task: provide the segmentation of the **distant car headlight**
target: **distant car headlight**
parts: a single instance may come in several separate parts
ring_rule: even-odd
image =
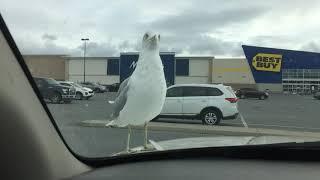
[[[62,89],[62,90],[64,94],[68,93],[68,90],[70,89]]]

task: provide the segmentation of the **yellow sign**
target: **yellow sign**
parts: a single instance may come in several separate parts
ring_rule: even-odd
[[[257,55],[253,57],[252,64],[252,65],[256,70],[261,71],[267,71],[276,72],[280,72],[281,68],[282,56],[281,54],[272,54],[258,53]]]

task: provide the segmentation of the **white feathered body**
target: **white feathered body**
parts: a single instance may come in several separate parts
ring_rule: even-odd
[[[120,112],[118,118],[113,122],[113,126],[114,125],[122,127],[129,125],[142,125],[147,122],[148,122],[158,115],[159,115],[163,107],[166,95],[166,82],[162,62],[159,55],[159,52],[155,51],[151,52],[147,52],[141,51],[138,62],[136,68],[130,78],[128,84],[130,88],[127,93],[127,99],[126,103],[123,108]]]

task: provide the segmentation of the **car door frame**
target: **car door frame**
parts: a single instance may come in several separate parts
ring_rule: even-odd
[[[170,105],[165,104],[167,103],[173,103],[171,102],[169,101],[175,101],[177,102],[173,102],[174,105],[174,103],[180,106],[179,111],[181,112],[168,112],[168,111],[163,113],[163,109],[162,110],[160,115],[163,116],[182,116],[183,114],[183,110],[182,112],[183,106],[183,87],[177,86],[179,87],[174,87],[168,88],[167,93],[168,91],[169,90],[173,88],[181,88],[181,96],[169,97],[166,95],[165,103],[164,105],[163,108],[164,108],[168,108],[166,107]]]
[[[183,100],[182,104],[183,104],[182,108],[183,116],[187,117],[190,116],[192,117],[200,113],[202,109],[208,105],[209,101],[207,94],[207,87],[189,86],[184,86],[183,89]],[[205,94],[202,96],[186,96],[186,88],[202,88],[205,90]],[[196,108],[190,108],[195,110],[190,111],[189,104],[191,104],[186,101],[192,100],[191,101],[192,106],[196,106]],[[194,104],[198,104],[198,106],[196,105]],[[188,108],[188,111],[187,109]]]
[[[42,98],[48,99],[50,95],[50,94],[49,90],[50,91],[48,86],[49,86],[47,82],[42,78],[38,78],[36,81],[39,91],[40,89],[41,95],[44,97]],[[38,83],[39,81],[39,85]],[[42,86],[39,86],[40,85]]]
[[[246,97],[251,98],[256,97],[254,95],[254,91],[253,90],[255,89],[251,88],[246,88],[245,91],[246,92],[245,95]]]

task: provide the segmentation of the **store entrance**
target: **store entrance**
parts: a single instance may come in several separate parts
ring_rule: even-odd
[[[283,69],[282,72],[282,79],[283,91],[287,93],[298,94],[312,94],[317,91],[320,90],[320,69]]]

